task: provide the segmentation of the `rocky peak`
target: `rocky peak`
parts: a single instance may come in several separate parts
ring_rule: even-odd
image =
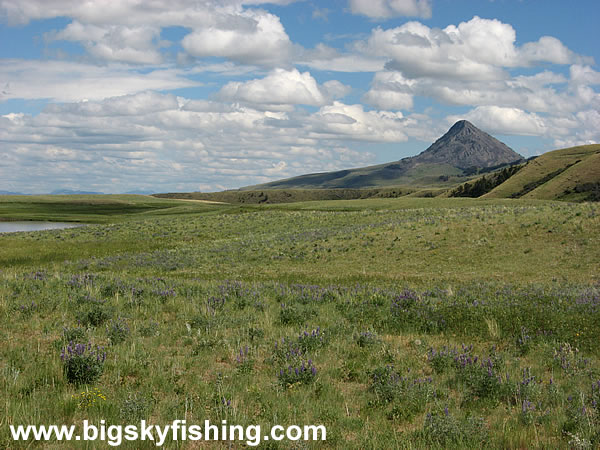
[[[417,163],[432,163],[449,164],[461,168],[477,167],[481,168],[494,167],[519,161],[523,159],[521,155],[515,152],[503,143],[479,129],[471,123],[465,120],[459,120],[446,133],[426,150],[414,158]]]

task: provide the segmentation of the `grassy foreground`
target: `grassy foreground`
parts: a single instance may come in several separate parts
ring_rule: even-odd
[[[104,222],[76,229],[0,235],[0,408],[0,447],[66,447],[62,443],[12,442],[8,424],[80,424],[85,418],[96,424],[129,424],[144,419],[163,426],[182,418],[190,424],[226,420],[231,424],[289,425],[324,424],[327,428],[327,442],[265,442],[261,448],[594,448],[600,444],[600,287],[598,278],[600,205],[527,201],[452,199],[378,199],[238,207],[130,196],[126,199],[81,197],[77,206],[65,213],[65,199],[26,200],[37,205],[36,217]],[[0,199],[1,218],[35,216],[16,197],[9,206]],[[153,442],[123,442],[123,448],[155,448]],[[69,448],[106,448],[106,443],[70,443]],[[196,442],[168,442],[168,448],[194,448]],[[74,357],[71,352],[77,343],[93,345]],[[230,443],[203,443],[199,447],[226,448]],[[103,200],[111,213],[96,210],[94,203]]]

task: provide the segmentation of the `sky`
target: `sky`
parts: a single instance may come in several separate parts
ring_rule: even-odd
[[[300,175],[384,163],[421,153],[456,121],[465,118],[527,157],[560,148],[600,142],[600,47],[598,43],[599,1],[591,0],[311,0],[0,0],[0,192],[45,193],[63,189],[109,193],[219,191]]]

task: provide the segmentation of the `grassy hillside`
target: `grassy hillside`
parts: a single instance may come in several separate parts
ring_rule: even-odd
[[[332,172],[309,174],[264,184],[245,187],[241,190],[288,189],[342,189],[377,188],[404,185],[414,188],[427,187],[450,187],[458,184],[465,180],[464,171],[460,169],[447,164],[422,164],[410,162],[406,160],[360,168]]]
[[[92,223],[106,223],[124,221],[139,217],[169,214],[185,214],[193,212],[205,212],[220,209],[219,205],[203,203],[195,203],[137,195],[41,195],[29,196],[21,195],[15,196],[3,194],[0,198],[0,220],[29,220],[79,222]]]
[[[208,193],[195,192],[191,193],[176,193],[154,194],[155,198],[165,198],[212,201],[236,204],[273,204],[312,201],[335,200],[347,200],[367,198],[399,198],[419,191],[410,187],[399,186],[390,188],[360,189],[274,189],[252,190],[236,190]]]
[[[586,198],[586,193],[576,193],[576,186],[588,183],[596,183],[600,181],[600,145],[589,145],[553,151],[544,154],[528,162],[526,166],[515,175],[484,196],[488,198],[501,198],[520,197],[542,199],[558,199],[581,200]]]
[[[596,448],[600,443],[600,291],[597,271],[600,222],[600,205],[520,199],[420,198],[408,197],[248,205],[218,205],[142,197],[106,199],[109,209],[96,197],[85,197],[78,212],[66,211],[63,198],[48,198],[41,215],[64,220],[87,217],[103,223],[66,230],[0,234],[0,404],[0,448],[108,448],[105,442],[13,442],[8,425],[33,424],[81,425],[85,419],[98,426],[140,424],[140,419],[162,427],[182,418],[189,424],[260,424],[265,436],[272,425],[326,425],[327,441],[263,442],[262,448],[350,449],[411,448]],[[170,435],[164,448],[238,448],[241,443],[172,441]],[[27,203],[38,209],[42,200],[13,199],[3,218],[25,215]],[[156,441],[121,441],[126,449],[156,449]],[[71,350],[76,344],[92,344],[80,354]]]

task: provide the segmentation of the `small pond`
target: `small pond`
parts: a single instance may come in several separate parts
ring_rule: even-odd
[[[82,226],[82,224],[76,223],[51,222],[31,221],[10,221],[4,222],[0,221],[0,233],[5,233],[25,231],[35,231],[71,228]]]

